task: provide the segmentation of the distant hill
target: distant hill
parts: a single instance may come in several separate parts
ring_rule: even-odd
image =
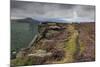
[[[41,22],[50,22],[63,23],[73,23],[71,22],[75,23],[79,23],[90,22],[94,22],[94,20],[89,18],[83,18],[79,17],[75,18],[48,18],[38,17],[33,19],[40,21]]]
[[[28,23],[40,23],[40,21],[33,19],[29,17],[28,18],[18,19],[11,19],[11,22],[15,23],[13,22],[15,22]]]
[[[18,19],[11,19],[12,22],[18,22],[31,23],[43,23],[46,22],[44,23],[49,22],[64,23],[79,23],[90,22],[94,22],[94,20],[90,20],[89,18],[43,18],[39,17],[35,18],[26,17],[28,18]]]

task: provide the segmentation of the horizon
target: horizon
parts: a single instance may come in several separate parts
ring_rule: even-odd
[[[18,20],[30,18],[30,19],[42,22],[56,22],[60,23],[59,22],[63,23],[67,23],[74,22],[72,23],[78,22],[76,23],[87,22],[96,22],[94,20],[90,20],[90,21],[86,18],[79,18],[81,19],[75,18],[70,19],[72,18],[43,18],[37,17],[33,18],[31,17],[27,17],[25,18],[18,18],[14,19],[16,18],[11,18],[11,20]]]

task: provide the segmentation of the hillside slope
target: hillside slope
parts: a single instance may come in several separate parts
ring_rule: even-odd
[[[43,24],[39,25],[39,31],[37,31],[40,33],[36,35],[38,36],[35,41],[30,47],[26,48],[23,48],[17,55],[15,60],[14,58],[11,62],[12,66],[15,65],[15,66],[18,65],[18,66],[21,65],[33,65],[46,64],[50,64],[65,63],[76,62],[83,61],[81,62],[88,61],[94,61],[95,59],[95,32],[94,34],[95,30],[95,24],[93,23],[71,23],[73,24],[69,23],[66,24],[62,23],[45,23],[47,24]]]

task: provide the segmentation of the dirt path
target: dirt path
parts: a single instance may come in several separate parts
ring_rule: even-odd
[[[67,37],[68,39],[69,40],[65,42],[65,48],[64,49],[66,53],[65,54],[65,58],[64,56],[63,60],[56,62],[53,63],[68,63],[66,62],[70,63],[68,62],[74,62],[75,61],[75,57],[78,52],[80,48],[78,42],[78,36],[79,34],[77,30],[76,31],[73,25],[68,25],[67,29],[67,33],[68,31],[69,33],[68,37],[66,35],[66,39]]]

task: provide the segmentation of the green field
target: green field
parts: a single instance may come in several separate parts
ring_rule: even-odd
[[[31,41],[35,34],[37,34],[37,29],[38,29],[36,24],[26,23],[25,23],[17,22],[19,23],[15,22],[11,22],[11,51],[18,51],[22,48],[25,47],[29,46],[28,45]]]

